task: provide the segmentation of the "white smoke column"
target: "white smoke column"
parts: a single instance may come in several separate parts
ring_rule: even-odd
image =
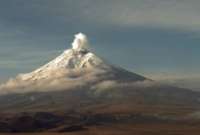
[[[72,46],[73,50],[78,51],[88,51],[89,49],[89,43],[86,35],[82,33],[79,33],[75,35],[75,38],[72,44]]]

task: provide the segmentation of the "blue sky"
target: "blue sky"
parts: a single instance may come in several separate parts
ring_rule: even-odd
[[[200,24],[200,0],[27,0],[0,0],[0,82],[3,81],[20,73],[29,72],[38,67],[44,64],[61,53],[65,49],[69,48],[75,34],[79,32],[85,33],[90,39],[92,49],[100,56],[115,64],[140,74],[145,75],[154,79],[165,79],[200,78]]]

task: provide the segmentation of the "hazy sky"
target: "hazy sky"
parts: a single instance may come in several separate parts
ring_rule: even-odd
[[[28,72],[44,64],[61,53],[64,50],[70,47],[75,34],[79,32],[85,33],[89,38],[92,45],[92,49],[100,56],[115,64],[135,72],[154,78],[178,78],[183,77],[196,78],[200,78],[200,7],[200,0],[0,0],[0,82],[18,74],[22,72]]]

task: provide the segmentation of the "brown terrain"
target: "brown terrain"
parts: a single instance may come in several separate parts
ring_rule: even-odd
[[[109,106],[104,104],[98,104],[100,105],[90,106],[87,108],[77,110],[73,110],[65,112],[30,112],[22,113],[24,112],[16,113],[2,113],[0,116],[0,135],[8,135],[12,134],[27,135],[27,134],[34,135],[200,135],[200,120],[195,118],[189,117],[191,113],[199,110],[196,108],[185,106],[150,106],[135,104],[134,107],[127,104],[121,104],[116,105],[114,104]]]

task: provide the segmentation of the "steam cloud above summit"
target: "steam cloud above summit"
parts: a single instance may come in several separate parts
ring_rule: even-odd
[[[86,35],[82,33],[79,33],[75,35],[75,38],[72,44],[72,48],[75,50],[79,51],[84,50],[89,50],[89,43]]]

